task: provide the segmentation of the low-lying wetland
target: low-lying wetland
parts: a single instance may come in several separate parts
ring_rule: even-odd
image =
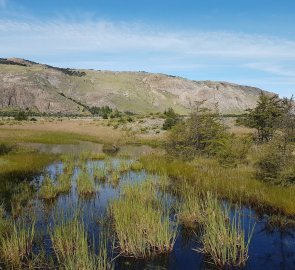
[[[283,226],[288,221],[264,214],[258,214],[252,209],[243,205],[241,200],[235,200],[243,193],[235,187],[226,190],[223,182],[216,176],[221,173],[230,182],[234,171],[218,171],[213,174],[207,171],[210,166],[200,159],[198,164],[173,164],[173,169],[161,155],[151,155],[149,147],[124,147],[113,155],[103,154],[97,149],[93,152],[87,147],[85,152],[58,151],[60,155],[52,155],[53,151],[43,148],[38,150],[50,153],[30,152],[33,170],[25,177],[12,173],[14,168],[5,169],[12,174],[1,174],[0,237],[0,267],[11,269],[176,269],[218,269],[223,268],[238,269],[295,269],[295,231],[293,227]],[[21,154],[5,153],[9,160],[18,160]],[[215,188],[212,179],[205,182],[204,177],[216,177]],[[245,169],[241,177],[247,178],[249,174]],[[264,192],[257,190],[256,196]],[[191,185],[198,180],[198,185]],[[150,155],[141,157],[144,153]]]

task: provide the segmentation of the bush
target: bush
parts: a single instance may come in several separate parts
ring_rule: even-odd
[[[263,152],[256,163],[257,172],[257,177],[261,180],[275,184],[284,185],[289,185],[295,183],[295,170],[294,166],[295,162],[295,157],[292,152],[293,150],[291,145],[287,143],[286,139],[281,136],[277,136],[271,141],[262,148]]]
[[[203,153],[209,155],[214,155],[216,152],[216,146],[222,144],[222,140],[229,135],[226,131],[225,126],[221,123],[219,119],[219,115],[211,112],[207,110],[203,110],[191,114],[189,119],[180,122],[173,127],[170,134],[168,141],[168,147],[170,151],[176,155],[186,158],[193,158],[197,154]]]
[[[23,111],[22,111],[18,112],[18,114],[13,118],[18,121],[23,121],[28,119],[28,118],[27,114]]]

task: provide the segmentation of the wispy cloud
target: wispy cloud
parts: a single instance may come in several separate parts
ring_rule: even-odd
[[[31,20],[22,21],[8,20],[0,20],[0,52],[2,56],[18,56],[37,59],[45,58],[59,59],[59,63],[66,63],[66,59],[72,59],[68,62],[75,66],[90,68],[93,62],[93,68],[110,69],[130,69],[180,73],[185,70],[191,72],[207,71],[211,68],[216,73],[223,72],[224,68],[231,69],[234,74],[237,68],[241,71],[246,69],[259,71],[277,75],[281,78],[294,76],[295,71],[288,68],[295,63],[295,40],[289,39],[284,39],[268,36],[221,31],[217,32],[191,31],[156,30],[146,25],[140,24],[114,23],[106,21],[84,21],[77,23],[62,19],[46,22]],[[0,0],[0,6],[5,4],[5,0]]]

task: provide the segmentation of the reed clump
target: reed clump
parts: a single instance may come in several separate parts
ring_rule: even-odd
[[[64,174],[59,175],[57,179],[56,188],[58,193],[66,193],[70,192],[72,184],[71,178],[71,174],[64,173]]]
[[[29,226],[26,226],[22,224],[14,224],[13,229],[10,233],[5,235],[2,239],[0,243],[0,256],[6,265],[14,269],[23,269],[24,264],[28,261],[32,255],[33,242],[34,238],[35,230],[35,224],[33,221],[33,224]]]
[[[120,181],[120,173],[116,171],[114,171],[109,175],[108,179],[108,183],[109,182],[111,186],[116,187],[119,185]]]
[[[93,195],[96,191],[95,183],[94,182],[91,178],[88,173],[82,172],[81,172],[77,180],[77,191],[79,195],[84,196],[89,196]]]
[[[124,173],[129,171],[130,169],[130,165],[126,160],[122,160],[119,165],[118,170],[120,173]]]
[[[105,182],[107,177],[107,173],[105,167],[102,168],[98,166],[94,166],[96,167],[93,167],[93,175],[96,180],[103,182]]]
[[[43,181],[41,186],[39,190],[39,197],[45,200],[53,200],[58,195],[58,191],[56,187],[53,182],[53,181],[50,177],[46,176]]]
[[[142,163],[138,161],[135,161],[131,163],[130,166],[130,170],[137,171],[139,171],[143,169],[143,165]]]
[[[198,250],[208,255],[215,265],[222,268],[225,267],[244,266],[248,258],[248,251],[254,228],[249,228],[249,232],[246,238],[244,231],[240,213],[238,208],[236,208],[232,218],[230,218],[230,211],[228,207],[222,208],[218,200],[211,195],[207,193],[205,213],[206,218],[203,224],[202,248]]]
[[[125,256],[142,257],[148,257],[155,254],[166,253],[172,251],[177,233],[177,221],[171,221],[169,217],[169,212],[157,197],[156,191],[152,182],[146,182],[138,184],[124,186],[121,197],[111,203],[110,210],[114,220],[114,225],[120,253]]]
[[[107,256],[106,245],[100,247],[100,251],[97,257],[89,248],[87,236],[83,223],[77,218],[72,219],[74,220],[66,221],[62,220],[59,224],[55,226],[50,235],[52,242],[54,251],[58,261],[58,263],[64,267],[64,269],[81,269],[85,270],[100,269],[104,270],[111,269],[111,265],[109,261]]]

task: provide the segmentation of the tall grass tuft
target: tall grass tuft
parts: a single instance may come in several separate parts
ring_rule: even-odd
[[[206,219],[203,224],[204,228],[204,233],[202,237],[202,241],[203,247],[200,251],[210,256],[211,260],[219,267],[234,266],[244,266],[248,258],[248,251],[254,227],[249,232],[248,236],[246,237],[242,227],[241,215],[237,208],[236,208],[232,218],[230,219],[229,208],[222,208],[216,198],[214,198],[208,193],[206,203]]]
[[[52,179],[47,176],[44,179],[42,184],[39,190],[39,197],[46,200],[53,200],[58,194],[58,193],[57,189],[52,180]]]
[[[81,172],[77,180],[77,191],[79,195],[84,196],[89,196],[93,195],[96,191],[95,183],[94,183],[93,179],[91,179],[88,173],[82,172]]]
[[[111,268],[110,264],[108,260],[107,253],[104,249],[104,246],[100,248],[100,252],[98,256],[97,256],[89,250],[89,247],[87,237],[83,223],[76,218],[72,220],[67,222],[63,221],[58,225],[51,231],[51,238],[54,250],[59,264],[63,265],[64,269],[72,270],[77,269],[89,270],[96,269],[106,270]]]
[[[177,222],[172,222],[169,217],[169,212],[157,197],[155,186],[152,182],[146,181],[145,182],[133,185],[129,184],[123,188],[122,196],[118,199],[112,202],[110,208],[114,221],[115,230],[120,253],[125,256],[144,257],[148,257],[154,254],[165,253],[172,251],[177,233]]]
[[[134,171],[138,171],[143,169],[143,165],[142,163],[138,161],[135,161],[130,164],[130,169]]]
[[[58,193],[66,193],[70,192],[71,188],[71,174],[64,173],[64,174],[59,175],[57,179],[57,183],[56,188]]]
[[[35,224],[33,221],[33,224],[29,226],[25,226],[20,224],[14,224],[12,232],[3,237],[1,242],[0,249],[0,256],[6,264],[14,269],[14,268],[18,269],[22,269],[23,264],[28,261],[32,254],[33,241],[35,232]]]
[[[108,181],[112,187],[117,187],[119,185],[120,179],[120,173],[116,171],[114,171],[109,175],[108,180]]]
[[[96,180],[103,182],[105,182],[107,177],[107,173],[105,168],[102,168],[98,166],[94,166],[96,167],[93,167],[93,175]]]

